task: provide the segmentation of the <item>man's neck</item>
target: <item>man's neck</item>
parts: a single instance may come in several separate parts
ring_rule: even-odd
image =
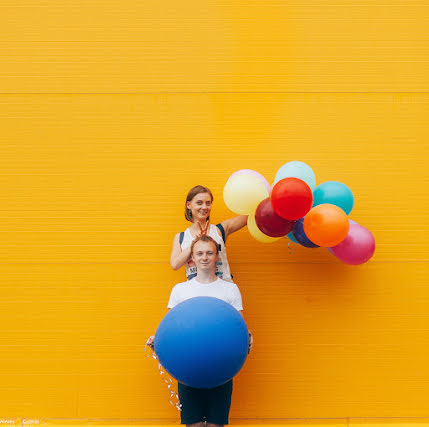
[[[210,272],[201,271],[197,271],[197,275],[196,277],[197,281],[203,284],[208,284],[213,282],[217,280],[217,277],[214,272],[210,271]]]

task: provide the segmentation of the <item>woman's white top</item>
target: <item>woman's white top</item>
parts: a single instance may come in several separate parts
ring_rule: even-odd
[[[219,246],[218,259],[217,258],[215,273],[218,278],[232,282],[232,279],[228,262],[227,257],[225,245],[223,239],[218,232],[218,226],[211,224],[207,234],[214,239]],[[185,263],[186,274],[187,280],[190,280],[197,276],[197,271],[196,266],[192,258]],[[191,234],[189,227],[184,232],[184,237],[181,246],[182,250],[190,247],[194,239]]]

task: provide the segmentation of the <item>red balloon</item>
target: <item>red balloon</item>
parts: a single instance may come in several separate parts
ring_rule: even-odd
[[[271,203],[276,214],[285,219],[290,220],[296,220],[305,216],[311,209],[313,201],[313,195],[309,186],[303,181],[297,178],[289,177],[291,178],[285,178],[276,183],[271,194]]]
[[[284,236],[290,232],[294,228],[295,221],[286,220],[277,215],[274,211],[269,198],[267,198],[260,203],[257,208],[255,214],[255,220],[257,225],[261,232],[271,237],[280,237]]]

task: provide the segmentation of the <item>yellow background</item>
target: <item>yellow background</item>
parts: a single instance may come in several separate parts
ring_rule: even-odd
[[[255,169],[272,181],[279,166],[290,160],[303,160],[314,169],[319,183],[334,179],[345,183],[353,190],[356,202],[351,218],[372,230],[377,242],[375,257],[367,264],[356,268],[339,263],[326,249],[311,250],[287,244],[286,238],[268,246],[254,241],[244,228],[227,242],[230,264],[244,299],[246,320],[255,337],[255,349],[235,383],[231,418],[332,418],[363,417],[429,417],[429,307],[428,234],[429,2],[421,0],[296,0],[238,1],[34,0],[3,0],[0,9],[0,417],[178,419],[153,360],[143,357],[144,343],[162,318],[172,285],[184,279],[184,271],[172,272],[168,262],[173,235],[187,226],[182,214],[186,191],[195,184],[209,185],[215,196],[213,219],[219,221],[232,215],[222,201],[222,188],[230,173],[243,168]]]

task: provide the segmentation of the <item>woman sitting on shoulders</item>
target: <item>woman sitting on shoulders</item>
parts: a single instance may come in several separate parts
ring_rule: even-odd
[[[225,243],[229,235],[239,230],[247,224],[247,216],[243,215],[237,216],[223,221],[216,225],[210,224],[210,216],[213,200],[213,195],[209,189],[201,185],[197,185],[190,190],[186,198],[185,209],[185,216],[186,220],[192,223],[184,232],[177,233],[174,238],[170,261],[172,268],[176,270],[185,265],[187,281],[196,276],[196,268],[194,263],[191,258],[191,244],[197,236],[207,235],[213,238],[219,246],[219,252],[215,274],[224,280],[232,281],[232,278],[227,258],[226,252]]]

